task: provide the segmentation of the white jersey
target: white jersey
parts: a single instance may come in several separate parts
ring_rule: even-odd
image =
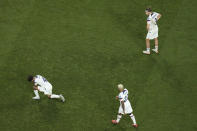
[[[123,100],[125,103],[128,99],[128,90],[126,88],[121,92],[120,92],[118,97],[119,97],[120,104]]]
[[[125,114],[129,114],[133,112],[133,110],[130,103],[128,99],[128,91],[129,90],[125,89],[121,92],[120,92],[118,97],[119,97],[120,104],[118,113],[122,114],[127,113]],[[121,103],[123,100],[124,101],[125,109],[125,113],[123,110]]]
[[[153,30],[157,30],[158,29],[157,22],[157,18],[159,14],[160,13],[153,12],[148,16],[147,20],[147,24],[150,24],[150,31]]]
[[[49,84],[50,84],[46,79],[45,77],[44,79],[44,77],[40,75],[36,75],[35,77],[34,84],[39,86],[44,87]]]

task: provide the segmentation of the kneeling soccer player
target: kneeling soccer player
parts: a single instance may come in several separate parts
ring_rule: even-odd
[[[132,126],[137,128],[138,126],[136,122],[135,117],[133,114],[133,110],[130,103],[128,99],[128,90],[125,88],[124,87],[122,84],[119,84],[118,87],[118,89],[120,92],[118,96],[116,96],[117,100],[118,98],[120,102],[119,112],[118,110],[117,120],[112,120],[113,125],[114,124],[118,124],[120,120],[122,117],[122,115],[127,115],[125,114],[129,115],[133,122]]]
[[[36,100],[40,99],[40,97],[38,91],[43,92],[46,96],[47,94],[48,98],[61,99],[63,103],[65,100],[65,98],[60,94],[61,95],[52,94],[52,86],[43,76],[39,75],[36,75],[34,78],[31,74],[29,77],[28,75],[28,80],[29,82],[33,82],[34,84],[33,88],[34,90],[35,97],[31,98]]]

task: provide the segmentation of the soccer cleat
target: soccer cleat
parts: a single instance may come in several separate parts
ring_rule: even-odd
[[[61,93],[60,95],[60,100],[61,98],[62,102],[65,102],[65,99],[63,95]]]
[[[41,99],[40,98],[39,96],[34,96],[36,97],[32,97],[32,99],[37,100]]]
[[[158,53],[159,53],[157,49],[152,49],[153,52]]]
[[[144,50],[146,51],[143,51],[144,54],[150,55],[150,51]]]
[[[118,124],[119,123],[115,120],[112,120],[113,125],[114,124]]]
[[[139,126],[136,124],[132,124],[133,127],[137,128]]]

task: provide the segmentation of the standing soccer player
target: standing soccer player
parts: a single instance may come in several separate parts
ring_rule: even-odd
[[[136,122],[135,117],[133,114],[133,110],[130,103],[128,99],[128,90],[125,88],[124,87],[122,84],[119,84],[118,87],[118,89],[120,92],[118,96],[116,96],[117,100],[118,98],[120,102],[119,112],[118,110],[117,120],[112,120],[113,125],[114,124],[118,124],[120,120],[122,117],[122,115],[129,115],[133,122],[132,126],[137,128],[138,126]]]
[[[43,76],[39,75],[36,75],[34,78],[31,74],[29,77],[28,75],[28,80],[29,82],[33,82],[34,84],[33,88],[34,90],[35,97],[31,98],[36,100],[40,99],[40,97],[38,91],[43,92],[46,96],[47,94],[48,98],[59,99],[61,99],[63,103],[65,100],[65,98],[60,94],[61,95],[52,94],[52,86]]]
[[[152,49],[153,52],[158,53],[159,53],[158,50],[158,30],[157,21],[161,18],[161,14],[154,12],[153,13],[151,8],[147,8],[145,11],[145,14],[148,16],[147,21],[147,30],[148,32],[146,38],[146,48],[148,48],[144,51],[143,52],[144,54],[148,54],[149,56],[150,52],[150,40],[153,40],[154,38],[155,42],[155,49]]]

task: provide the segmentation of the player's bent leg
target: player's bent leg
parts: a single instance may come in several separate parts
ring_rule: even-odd
[[[64,99],[63,95],[59,94],[61,95],[52,94],[52,96],[51,94],[49,98],[56,99],[61,99],[63,103],[64,101],[65,103],[65,97]]]
[[[144,54],[148,54],[149,56],[150,52],[150,39],[147,38],[146,41],[146,50],[143,51]]]
[[[61,99],[63,103],[65,101],[65,97],[64,99],[63,95],[59,94],[61,95],[52,94],[52,85],[48,84],[50,85],[48,85],[45,87],[46,91],[45,89],[44,94],[48,96],[49,98],[54,99]]]
[[[136,122],[135,115],[134,117],[133,113],[130,113],[129,115],[133,122],[132,126],[137,128],[138,126]]]
[[[39,90],[34,89],[34,91],[35,97],[32,97],[32,99],[36,100],[40,99],[40,97],[38,91]]]
[[[56,99],[60,99],[60,95],[53,94],[49,96],[51,97],[49,98]]]
[[[65,102],[65,99],[63,95],[61,93],[60,95],[60,100],[61,98],[62,102]]]

